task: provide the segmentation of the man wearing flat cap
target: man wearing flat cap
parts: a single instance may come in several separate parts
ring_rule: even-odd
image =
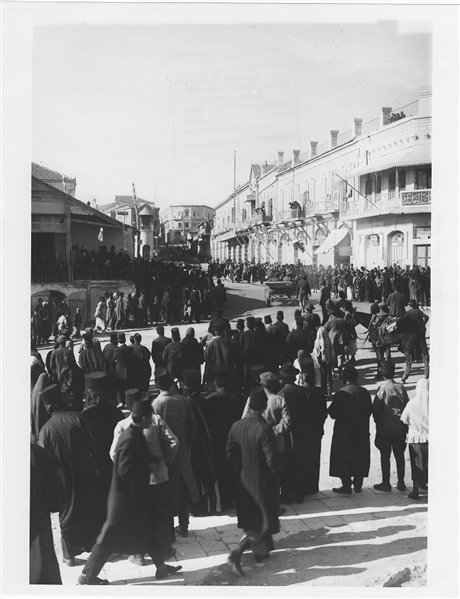
[[[198,492],[190,461],[190,447],[197,433],[197,423],[192,411],[190,403],[181,395],[170,390],[173,382],[170,374],[165,367],[155,370],[155,382],[160,392],[152,404],[154,412],[161,417],[178,439],[179,449],[172,463],[168,466],[169,476],[169,516],[168,521],[172,539],[175,539],[174,517],[177,512],[179,520],[179,534],[187,536],[189,517],[189,505],[195,503],[198,499]]]
[[[107,518],[78,580],[79,585],[107,585],[109,581],[98,578],[98,574],[112,553],[139,554],[149,553],[156,566],[156,579],[163,579],[181,569],[181,566],[174,567],[165,564],[163,559],[158,553],[153,533],[151,499],[149,490],[150,474],[150,465],[154,460],[142,431],[150,427],[152,418],[152,408],[150,399],[146,393],[147,397],[135,398],[132,402],[132,424],[120,434],[116,448],[111,487],[108,501]]]
[[[251,393],[249,405],[250,413],[244,418],[234,423],[229,433],[226,450],[227,456],[235,468],[237,479],[236,495],[237,517],[237,527],[244,530],[244,535],[237,548],[230,553],[229,560],[236,575],[243,576],[241,565],[241,558],[245,548],[251,548],[256,562],[261,562],[269,557],[269,552],[274,548],[272,535],[279,532],[279,478],[281,467],[281,457],[277,447],[272,427],[265,420],[262,415],[267,405],[267,397],[265,391],[260,388]]]
[[[103,524],[105,517],[109,481],[104,470],[104,461],[100,454],[94,435],[81,413],[69,410],[63,402],[57,385],[53,385],[41,391],[40,398],[51,417],[40,430],[39,445],[45,449],[57,466],[64,488],[64,505],[59,514],[62,547],[64,562],[70,566],[75,566],[75,557],[84,552],[90,551]]]

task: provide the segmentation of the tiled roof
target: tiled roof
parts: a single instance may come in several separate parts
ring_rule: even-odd
[[[37,163],[32,162],[32,176],[44,181],[51,180],[60,180],[64,179],[68,181],[75,181],[75,178],[73,178],[43,166]]]

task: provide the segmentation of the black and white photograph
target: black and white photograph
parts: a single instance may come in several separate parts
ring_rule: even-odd
[[[395,596],[458,597],[458,321],[451,304],[458,302],[458,56],[459,7],[454,4],[357,4],[5,2],[3,7],[2,110],[2,585],[4,595],[88,596],[81,586],[118,586],[117,596],[137,596],[143,586],[157,596],[205,591],[229,596],[277,591],[277,596]]]

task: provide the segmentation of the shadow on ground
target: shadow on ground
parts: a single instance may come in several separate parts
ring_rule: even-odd
[[[271,586],[284,586],[309,582],[319,578],[330,576],[351,576],[365,571],[363,564],[386,558],[420,551],[427,548],[427,537],[397,538],[388,542],[379,542],[385,537],[396,536],[415,527],[409,526],[390,526],[381,528],[375,532],[370,531],[338,533],[326,528],[303,531],[275,542],[275,548],[270,558],[263,566],[263,582],[256,582],[255,578],[260,578],[262,567],[255,564],[251,553],[245,553],[241,562],[246,575],[242,578],[238,578],[232,573],[230,565],[224,564],[213,569],[201,582],[201,586],[264,584]],[[373,543],[348,544],[369,540],[377,541]]]

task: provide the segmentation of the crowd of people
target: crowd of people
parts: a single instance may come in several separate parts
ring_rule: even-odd
[[[256,563],[268,559],[285,505],[303,501],[307,495],[318,492],[324,424],[328,416],[335,421],[328,472],[342,482],[332,490],[339,494],[359,493],[370,468],[370,417],[376,419],[375,443],[381,454],[382,482],[374,486],[377,491],[391,491],[390,456],[392,451],[396,461],[398,490],[405,491],[404,453],[408,442],[414,483],[409,497],[417,500],[420,489],[427,488],[428,460],[428,379],[419,380],[415,399],[409,400],[404,384],[394,381],[394,364],[388,360],[382,366],[383,382],[374,398],[359,382],[352,304],[341,282],[334,300],[325,278],[319,280],[321,318],[304,287],[305,305],[296,311],[294,323],[285,323],[283,313],[237,320],[235,328],[224,314],[225,291],[215,299],[207,332],[198,340],[191,325],[182,338],[178,327],[171,327],[169,337],[163,324],[156,324],[157,335],[148,349],[137,332],[128,339],[113,320],[107,321],[107,299],[101,299],[100,328],[110,328],[110,341],[102,348],[93,328],[84,329],[76,358],[69,329],[59,335],[44,361],[33,345],[31,390],[32,478],[30,583],[60,583],[60,577],[51,535],[49,511],[59,511],[63,557],[70,567],[81,552],[91,552],[79,578],[79,584],[97,585],[109,583],[97,576],[111,553],[127,554],[133,562],[143,565],[147,553],[156,566],[159,580],[180,570],[165,561],[175,554],[175,538],[188,536],[189,517],[228,512],[236,508],[238,527],[243,530],[243,539],[228,557],[235,575],[242,576],[241,559],[245,549],[251,549]],[[225,265],[211,262],[207,273],[191,265],[165,263],[146,267],[136,283],[140,298],[153,269],[155,275],[149,291],[155,299],[175,287],[185,301],[184,289],[219,288],[212,277],[226,277]],[[343,388],[332,394],[332,376],[343,378]],[[331,277],[352,274],[337,268],[328,273]],[[148,304],[140,306],[142,318],[149,319]],[[307,280],[310,273],[297,272],[298,280]]]

